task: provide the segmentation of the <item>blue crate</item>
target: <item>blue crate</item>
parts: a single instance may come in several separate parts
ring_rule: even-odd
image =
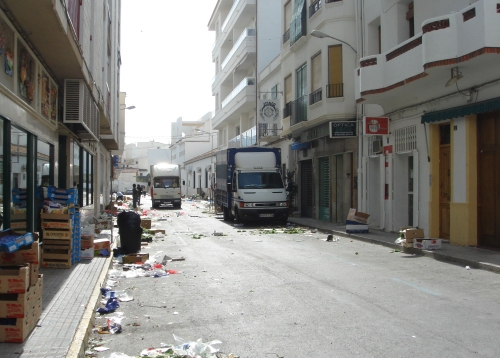
[[[23,234],[17,233],[13,230],[9,228],[0,232],[0,250],[10,253],[17,251],[21,247],[29,245],[34,242],[32,233],[27,233]]]

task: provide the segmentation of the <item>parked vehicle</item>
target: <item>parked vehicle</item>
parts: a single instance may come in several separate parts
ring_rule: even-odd
[[[257,147],[246,147],[242,148],[231,148],[217,152],[216,161],[216,189],[215,193],[217,204],[222,208],[225,221],[234,219],[238,222],[250,220],[258,220],[271,219],[286,223],[288,219],[288,205],[287,196],[281,173],[281,150],[277,148]]]
[[[164,163],[160,163],[150,166],[151,194],[152,204],[153,208],[157,208],[164,204],[170,204],[177,208],[181,208],[181,197],[180,174],[180,166],[176,164]]]

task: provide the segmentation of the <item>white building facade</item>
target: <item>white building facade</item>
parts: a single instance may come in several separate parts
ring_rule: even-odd
[[[405,226],[417,226],[423,228],[427,236],[450,239],[453,244],[500,248],[500,177],[499,173],[500,103],[500,36],[500,6],[496,0],[444,0],[439,2],[427,0],[402,1],[392,0],[368,0],[359,3],[357,18],[362,20],[358,27],[358,38],[361,58],[356,73],[356,99],[362,116],[389,118],[388,133],[380,136],[362,136],[362,159],[360,166],[360,208],[370,213],[370,224],[388,231],[396,231]]]
[[[0,117],[3,157],[14,160],[2,160],[2,193],[4,228],[11,224],[10,206],[22,205],[22,219],[16,218],[26,222],[26,231],[39,231],[39,186],[50,185],[65,188],[78,187],[78,205],[89,208],[95,216],[107,204],[111,188],[112,150],[118,150],[121,144],[120,109],[119,67],[121,62],[120,53],[120,1],[100,0],[83,3],[77,0],[57,1],[22,1],[8,0],[3,2],[0,11],[1,62],[0,87]],[[20,192],[24,194],[22,202],[16,202],[16,195]]]

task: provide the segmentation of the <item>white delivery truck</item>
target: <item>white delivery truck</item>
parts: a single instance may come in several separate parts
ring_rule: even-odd
[[[177,208],[181,208],[180,166],[177,164],[161,163],[150,166],[150,172],[151,196],[153,208],[157,208],[164,204],[170,204]]]
[[[281,174],[281,152],[279,148],[256,147],[246,147],[242,148],[231,148],[217,152],[216,163],[216,201],[223,211],[225,220],[245,221],[250,220],[276,220],[283,224],[287,223],[289,210],[286,191]]]

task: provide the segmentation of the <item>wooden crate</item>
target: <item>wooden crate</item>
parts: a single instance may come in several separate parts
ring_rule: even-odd
[[[41,266],[45,268],[70,268],[72,264],[72,255],[71,251],[72,247],[72,242],[67,240],[61,239],[44,239],[42,246],[42,262]]]

